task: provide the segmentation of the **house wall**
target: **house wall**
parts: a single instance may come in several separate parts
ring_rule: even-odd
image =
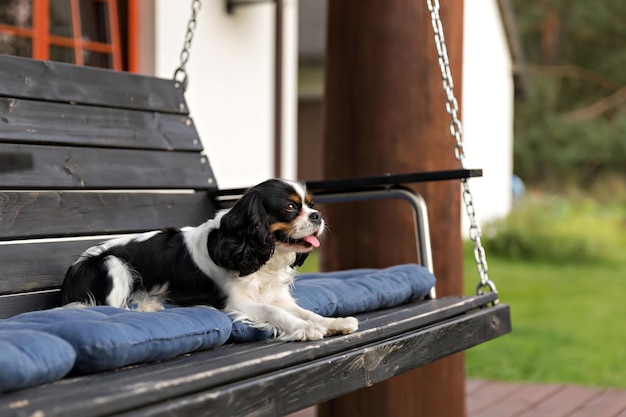
[[[511,208],[512,200],[511,186],[512,176],[513,115],[514,93],[512,61],[496,0],[472,0],[465,2],[464,23],[463,80],[462,118],[464,133],[466,161],[465,165],[470,168],[483,168],[483,177],[469,180],[474,199],[479,223],[506,215]],[[467,236],[469,223],[464,215],[463,220],[463,230]]]
[[[186,96],[187,102],[218,182],[221,188],[248,186],[275,175],[274,162],[274,92],[275,4],[267,3],[237,8],[234,14],[226,14],[223,1],[204,1],[197,19],[197,27],[187,68],[190,80]],[[140,71],[170,79],[177,67],[191,9],[191,1],[179,2],[168,0],[142,1],[141,6],[145,22],[140,30],[142,38],[140,45],[153,46],[153,57],[148,53],[141,56]],[[285,36],[283,96],[282,141],[281,173],[284,177],[295,178],[296,128],[296,77],[296,33],[297,0],[284,0],[284,30]]]

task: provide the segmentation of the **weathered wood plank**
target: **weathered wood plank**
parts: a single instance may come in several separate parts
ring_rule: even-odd
[[[114,147],[165,150],[189,150],[202,151],[202,146],[192,120],[186,115],[96,107],[65,103],[54,103],[8,98],[0,98],[0,142],[90,146],[101,147]]]
[[[138,109],[184,114],[189,113],[183,94],[182,88],[176,88],[176,83],[172,80],[162,79],[123,72],[91,67],[86,67],[56,62],[36,60],[4,55],[0,59],[0,96],[92,105],[121,108]]]
[[[115,372],[99,374],[97,378],[84,377],[71,379],[41,387],[6,394],[0,398],[0,413],[7,411],[7,405],[19,403],[25,398],[29,399],[25,407],[19,411],[25,414],[38,409],[45,409],[52,415],[80,415],[88,410],[92,413],[114,413],[153,403],[165,398],[171,399],[201,392],[208,393],[213,389],[224,390],[218,395],[238,403],[247,401],[249,385],[245,380],[267,374],[275,388],[270,389],[266,383],[251,383],[258,389],[279,392],[281,385],[293,383],[281,379],[283,375],[298,375],[305,371],[310,374],[303,381],[325,372],[329,383],[335,369],[350,372],[337,380],[339,385],[346,385],[345,377],[362,386],[387,376],[387,372],[400,372],[414,360],[427,361],[438,355],[443,355],[451,349],[461,349],[472,343],[477,343],[510,331],[508,324],[508,306],[479,310],[471,314],[488,315],[481,327],[471,320],[456,327],[450,325],[467,316],[459,316],[459,309],[472,310],[490,297],[471,297],[467,299],[456,298],[433,300],[361,315],[362,329],[355,334],[306,343],[288,343],[266,342],[229,346],[202,352],[161,363],[126,368]],[[412,329],[420,329],[419,355],[414,347],[403,353],[394,351],[395,338],[388,347],[375,348],[373,344],[398,336],[400,351],[406,344],[403,334]],[[303,391],[293,390],[298,397],[298,409],[311,404],[322,394],[307,386]],[[378,360],[376,354],[385,351],[396,364],[389,365],[389,370],[372,367]],[[240,397],[238,393],[233,397],[229,391],[234,385],[244,390]],[[97,412],[89,393],[99,392]],[[383,322],[390,323],[389,328],[382,332],[379,326]],[[329,386],[330,392],[342,392],[339,387]],[[359,371],[351,368],[353,363],[362,363]],[[228,407],[224,412],[240,415],[241,410],[228,411]],[[205,403],[207,410],[222,410]],[[448,321],[441,322],[446,310],[449,315]],[[286,402],[283,398],[271,396],[272,400]],[[424,336],[435,329],[439,329],[430,337]],[[292,373],[283,370],[289,367],[295,367]],[[334,356],[340,362],[328,361]],[[365,354],[369,355],[368,362],[364,362]],[[442,330],[451,326],[450,333]],[[286,413],[296,408],[285,408]],[[378,363],[386,368],[384,360]]]
[[[177,194],[79,193],[29,192],[19,193],[5,192],[0,194],[0,239],[54,237],[131,233],[165,228],[199,224],[212,216],[215,211],[214,202],[201,194]],[[91,240],[43,241],[31,241],[26,244],[0,244],[0,258],[2,262],[2,271],[0,275],[0,294],[10,294],[54,288],[60,285],[64,273],[73,260],[88,247],[105,239],[100,238]],[[8,309],[2,316],[19,313],[26,310],[14,311]]]
[[[60,306],[61,301],[60,290],[51,290],[49,291],[42,291],[34,293],[30,293],[17,295],[0,295],[0,318],[7,318],[25,312],[43,310]]]
[[[356,389],[366,387],[415,367],[470,347],[480,342],[502,334],[504,329],[495,330],[492,324],[495,320],[505,322],[509,314],[506,305],[491,309],[481,310],[424,328],[409,332],[401,336],[372,344],[343,350],[335,355],[323,356],[292,366],[286,366],[273,372],[262,372],[232,384],[224,384],[212,389],[197,388],[190,395],[174,396],[161,391],[163,381],[158,379],[145,380],[139,384],[127,386],[128,394],[137,394],[112,402],[99,395],[99,409],[122,416],[174,416],[178,415],[211,416],[280,416]],[[51,404],[47,409],[52,416],[61,412],[68,416],[78,416],[90,409],[88,404],[92,401],[83,396],[76,401],[65,399],[66,406]],[[188,375],[187,378],[179,378],[176,382],[185,383],[202,380],[199,374]],[[280,346],[285,353],[292,349],[293,343]],[[261,364],[267,356],[259,351],[256,356]],[[137,402],[138,396],[150,402],[141,404]],[[158,398],[168,398],[166,402],[154,400]]]
[[[25,300],[31,296],[30,292],[57,288],[61,285],[65,272],[71,264],[85,249],[102,241],[104,239],[91,239],[93,240],[70,241],[37,243],[29,243],[25,246],[20,244],[10,245],[0,245],[0,257],[2,261],[2,271],[0,275],[0,295],[25,293],[20,299]],[[5,300],[1,300],[0,305],[0,317],[8,317],[28,310],[25,302],[15,302],[10,307],[4,306]],[[36,306],[36,297],[34,302],[28,302],[29,307]]]
[[[209,199],[205,193],[173,193],[85,192],[38,192],[34,191],[14,192],[0,192],[0,240],[23,239],[128,233],[199,224],[214,216],[216,209],[213,200]]]
[[[234,416],[249,417],[272,416],[278,417],[361,388],[367,387],[407,371],[468,348],[499,335],[493,331],[492,322],[496,320],[506,320],[509,312],[502,308],[478,311],[428,328],[413,331],[394,339],[352,350],[336,355],[254,378],[231,385],[174,399],[141,409],[119,414],[126,417],[135,416],[181,416],[185,415],[204,416]],[[466,337],[469,332],[474,337]]]
[[[9,154],[17,157],[32,158],[32,166],[18,171],[0,172],[0,189],[43,189],[47,188],[68,189],[72,188],[89,189],[216,189],[215,179],[206,157],[194,152],[143,151],[120,149],[106,149],[71,147],[0,144],[0,154]]]

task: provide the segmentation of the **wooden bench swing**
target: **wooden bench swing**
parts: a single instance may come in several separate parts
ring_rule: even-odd
[[[185,101],[181,81],[0,55],[0,318],[60,306],[59,289],[66,269],[82,250],[111,236],[200,223],[217,210],[235,200],[244,190],[219,190]],[[478,230],[473,219],[474,240],[483,266],[477,295],[439,298],[435,296],[390,308],[358,314],[361,326],[356,333],[313,342],[287,343],[270,340],[219,346],[152,363],[138,364],[104,372],[66,377],[49,383],[0,394],[0,416],[49,416],[264,415],[281,416],[370,385],[510,332],[509,306],[498,303],[498,295],[488,278]],[[467,179],[482,172],[464,169],[308,182],[307,186],[319,202],[358,201],[369,199],[401,198],[414,209],[420,263],[432,271],[427,213],[422,197],[402,185],[413,182],[460,179],[468,191]]]

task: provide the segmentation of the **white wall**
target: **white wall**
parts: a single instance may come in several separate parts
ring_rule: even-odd
[[[464,27],[463,83],[462,119],[464,130],[466,161],[465,165],[469,168],[483,168],[483,177],[469,180],[474,199],[477,213],[477,219],[481,225],[486,221],[506,215],[511,207],[511,191],[514,95],[513,87],[512,62],[496,0],[473,0],[465,2]],[[463,232],[466,237],[469,225],[463,208]]]
[[[224,188],[250,185],[274,175],[274,118],[274,32],[275,4],[268,3],[238,8],[233,15],[226,14],[223,0],[206,0],[201,9],[188,67],[190,81],[187,100],[220,187]],[[507,214],[511,205],[513,95],[512,64],[502,23],[495,0],[473,0],[465,2],[463,90],[462,113],[466,154],[466,166],[484,168],[484,177],[470,180],[480,223]],[[190,1],[157,0],[153,3],[155,27],[146,24],[140,45],[149,44],[153,38],[155,53],[152,72],[149,64],[142,65],[142,71],[170,78],[177,66],[190,12]],[[285,177],[294,178],[296,174],[297,36],[297,0],[284,0],[284,39],[283,144],[282,170]],[[467,234],[467,221],[464,216],[463,230]],[[143,18],[151,19],[147,10]]]
[[[233,15],[226,14],[223,0],[203,1],[191,50],[191,57],[187,67],[190,82],[186,95],[187,102],[220,188],[248,186],[274,175],[274,78],[275,4],[269,3],[237,8]],[[191,1],[155,0],[154,5],[154,75],[170,79],[178,63],[191,10]],[[283,119],[283,176],[290,177],[295,175],[295,111],[285,112]],[[286,61],[283,71],[286,78],[283,101],[286,108],[290,106],[295,109],[296,89],[295,52],[286,51]],[[291,16],[297,16],[297,1],[291,0],[285,3],[285,30],[296,36]],[[149,66],[142,66],[142,72],[150,73]],[[287,42],[288,47],[295,47]]]

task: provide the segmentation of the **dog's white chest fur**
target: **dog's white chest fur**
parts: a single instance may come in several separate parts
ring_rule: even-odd
[[[294,262],[295,257],[294,253],[277,251],[267,263],[256,272],[247,276],[241,277],[233,277],[225,282],[227,292],[229,296],[226,308],[232,310],[239,310],[240,303],[245,302],[251,302],[265,304],[271,304],[290,296],[290,286],[293,282],[295,275],[295,271],[289,265]]]

